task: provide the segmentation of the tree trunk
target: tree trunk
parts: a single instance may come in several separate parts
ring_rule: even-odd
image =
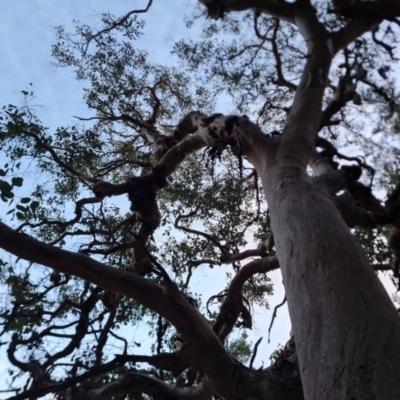
[[[389,297],[330,198],[321,191],[313,187],[305,172],[289,170],[292,178],[288,180],[288,167],[278,166],[260,172],[271,214],[275,243],[284,281],[299,361],[305,399],[355,399],[359,400],[382,399],[400,399],[400,360],[400,320]]]

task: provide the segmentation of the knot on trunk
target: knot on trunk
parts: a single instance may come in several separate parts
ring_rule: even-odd
[[[156,201],[156,192],[167,184],[166,179],[160,175],[152,173],[153,174],[146,175],[139,177],[133,177],[128,179],[127,185],[127,189],[128,197],[131,203],[131,210],[140,212],[150,208],[153,208]]]

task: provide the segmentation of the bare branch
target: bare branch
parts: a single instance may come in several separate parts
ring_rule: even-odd
[[[258,273],[266,273],[275,269],[279,268],[279,263],[276,256],[272,256],[255,260],[247,264],[240,269],[235,276],[229,286],[227,294],[223,304],[222,304],[213,329],[218,335],[222,342],[232,330],[239,316],[242,315],[247,327],[251,327],[251,317],[248,315],[248,311],[244,304],[243,304],[242,291],[243,286],[250,277]],[[250,321],[247,320],[250,317]]]
[[[255,358],[257,354],[258,347],[260,344],[263,338],[264,337],[260,337],[260,339],[258,339],[254,347],[253,353],[250,361],[249,368],[252,369]]]
[[[287,300],[285,294],[283,301],[276,306],[275,306],[271,320],[271,322],[268,331],[268,343],[270,343],[270,333],[273,326],[274,321],[277,315],[277,310],[285,304]]]
[[[375,43],[383,48],[387,51],[393,61],[394,60],[396,59],[394,55],[393,51],[395,48],[395,46],[391,46],[381,40],[376,37],[376,32],[374,31],[372,32],[372,36],[374,43]]]
[[[110,25],[109,27],[105,28],[90,36],[87,40],[84,52],[85,54],[90,44],[93,40],[95,40],[105,33],[107,33],[118,27],[123,25],[124,23],[128,21],[129,17],[134,14],[138,14],[147,12],[152,4],[153,0],[149,0],[147,6],[143,9],[133,10],[129,12]]]
[[[347,18],[352,18],[356,20],[369,19],[386,19],[391,20],[396,17],[400,16],[400,3],[396,0],[376,0],[374,1],[355,1],[341,2],[341,7],[336,8],[335,12],[340,15]]]
[[[333,34],[332,39],[333,40],[332,44],[333,44],[332,48],[334,53],[340,50],[345,48],[356,39],[361,36],[365,33],[369,31],[374,26],[375,26],[381,22],[381,19],[374,17],[373,19],[369,19],[365,20],[362,19],[358,20],[352,20],[344,27],[339,31]]]
[[[27,392],[14,396],[7,400],[23,400],[28,398],[41,397],[50,393],[59,393],[80,383],[101,375],[113,370],[126,363],[140,363],[145,362],[157,368],[161,368],[165,370],[176,372],[188,367],[187,365],[183,364],[179,361],[179,352],[168,354],[164,353],[151,356],[137,355],[116,355],[112,361],[91,369],[87,372],[76,377],[60,383],[54,383],[50,386],[42,389]]]
[[[392,271],[394,270],[393,265],[388,263],[389,264],[372,264],[371,267],[376,271]]]
[[[296,91],[297,87],[296,85],[290,82],[283,76],[282,67],[282,63],[280,55],[277,44],[277,33],[279,29],[279,25],[280,25],[279,19],[276,19],[272,37],[271,42],[273,52],[276,62],[276,67],[278,78],[277,83],[288,88],[289,89],[293,91]]]
[[[222,258],[227,255],[226,254],[226,247],[221,244],[219,240],[218,240],[214,237],[204,232],[189,228],[188,228],[178,224],[181,219],[185,219],[191,217],[196,214],[196,209],[195,211],[187,215],[179,214],[175,221],[174,225],[176,228],[181,230],[185,232],[197,235],[204,237],[208,241],[213,243],[220,249],[222,254],[221,257]]]
[[[224,18],[223,17],[225,13],[240,11],[253,10],[259,13],[263,13],[293,23],[295,7],[294,3],[290,3],[283,0],[278,2],[268,2],[261,0],[252,0],[248,1],[238,0],[199,0],[207,9],[209,17],[216,19]]]
[[[145,306],[162,315],[173,323],[181,334],[186,337],[192,334],[183,314],[187,306],[191,314],[194,309],[187,303],[173,284],[167,284],[164,288],[135,274],[114,268],[101,263],[85,255],[60,249],[36,240],[24,234],[16,232],[0,221],[0,247],[13,254],[26,260],[50,267],[62,273],[76,276],[114,292],[120,293],[136,300]],[[171,311],[178,307],[179,312]]]
[[[199,384],[194,388],[181,388],[175,387],[153,376],[133,372],[129,372],[119,378],[115,381],[103,387],[98,389],[71,391],[66,397],[67,400],[96,400],[100,398],[106,400],[110,400],[114,399],[116,395],[121,394],[125,395],[131,392],[139,392],[156,398],[163,397],[175,400],[207,400],[215,394],[214,390],[204,381]]]
[[[35,139],[38,146],[44,149],[49,152],[52,158],[57,164],[68,172],[75,176],[84,181],[89,182],[95,183],[99,181],[99,179],[90,177],[78,172],[69,165],[62,161],[53,148],[53,147],[47,144],[39,137],[38,132],[40,132],[40,128],[36,125],[32,125],[29,129],[22,132],[25,136],[29,136]]]

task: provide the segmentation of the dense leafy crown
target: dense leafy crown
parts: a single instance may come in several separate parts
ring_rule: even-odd
[[[94,117],[73,125],[51,130],[36,115],[28,100],[34,93],[23,91],[26,102],[23,106],[4,105],[0,116],[0,196],[9,208],[2,222],[9,222],[17,232],[62,249],[89,256],[113,268],[141,276],[160,285],[174,281],[189,305],[199,310],[232,356],[248,365],[252,354],[245,330],[252,327],[253,306],[268,307],[267,297],[273,290],[266,272],[278,266],[271,261],[275,253],[269,236],[270,218],[257,172],[247,160],[239,140],[219,137],[206,145],[191,144],[183,156],[176,149],[197,130],[191,119],[196,118],[206,125],[219,117],[211,112],[228,97],[233,109],[220,111],[249,116],[272,141],[280,138],[309,53],[297,26],[271,11],[272,16],[248,9],[245,13],[235,2],[205,1],[207,8],[199,5],[187,21],[188,27],[203,28],[198,41],[180,40],[171,48],[178,66],[154,65],[139,45],[146,15],[137,9],[120,18],[104,13],[100,30],[78,23],[73,33],[57,27],[53,55],[60,67],[74,68],[77,78],[85,83],[84,98]],[[29,390],[41,395],[53,391],[60,398],[78,398],[78,391],[104,387],[126,372],[136,373],[137,387],[121,392],[118,398],[163,397],[163,385],[144,381],[146,376],[183,389],[197,386],[203,372],[195,365],[161,360],[161,354],[179,352],[184,342],[174,323],[143,301],[100,287],[92,280],[84,280],[42,267],[36,262],[10,259],[3,253],[1,260],[2,305],[0,330],[10,363],[11,388],[20,388],[14,399],[30,398]],[[336,54],[329,75],[310,76],[308,85],[325,84],[317,147],[323,160],[336,171],[347,171],[353,185],[349,191],[364,211],[383,216],[377,223],[353,224],[354,232],[376,269],[391,269],[394,282],[398,282],[397,235],[388,247],[386,236],[399,231],[394,221],[398,218],[400,110],[394,77],[400,21],[383,15],[363,15],[364,10],[334,9],[330,2],[314,1],[315,14],[327,32],[326,45]],[[202,297],[193,279],[224,264],[230,264],[227,282],[209,299]],[[138,328],[153,339],[151,347],[143,349],[132,338]],[[249,273],[243,267],[248,256],[263,261],[263,266]],[[334,49],[343,31],[355,30],[354,39]],[[243,333],[227,339],[234,328]],[[387,197],[386,207],[380,200]],[[255,250],[244,252],[246,246]]]

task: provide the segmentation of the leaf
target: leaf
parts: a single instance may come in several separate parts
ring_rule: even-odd
[[[32,200],[28,197],[24,197],[26,198],[23,198],[19,201],[23,204],[25,204],[30,202]]]
[[[0,176],[6,176],[6,171],[5,171],[2,169],[0,169]]]
[[[390,71],[390,67],[388,66],[384,66],[378,69],[378,71],[379,75],[384,79],[388,79],[387,71],[388,72]]]
[[[0,179],[0,191],[4,193],[8,193],[11,192],[12,188],[12,187],[9,183],[5,181]]]
[[[362,100],[360,95],[358,93],[354,93],[352,100],[355,105],[360,105],[362,104]]]
[[[14,177],[13,179],[12,177],[12,182],[13,186],[21,187],[23,183],[23,178],[19,177]]]
[[[11,199],[14,197],[14,193],[10,192],[4,192],[3,194],[6,198]]]
[[[24,90],[20,91],[22,92],[24,96],[30,95],[29,94],[29,92]]]
[[[15,209],[12,209],[10,210],[5,214],[8,215],[15,211]]]
[[[379,29],[380,24],[381,23],[377,22],[375,23],[371,26],[370,30],[372,33],[376,33]]]
[[[176,380],[176,386],[179,387],[184,387],[185,381],[185,379],[183,377],[179,376],[178,376]]]
[[[355,79],[359,80],[364,79],[367,75],[367,69],[366,71],[363,67],[359,67],[356,69],[355,78]]]
[[[31,207],[32,211],[35,211],[39,206],[39,202],[37,201],[32,201],[31,205],[30,203],[30,209]]]

